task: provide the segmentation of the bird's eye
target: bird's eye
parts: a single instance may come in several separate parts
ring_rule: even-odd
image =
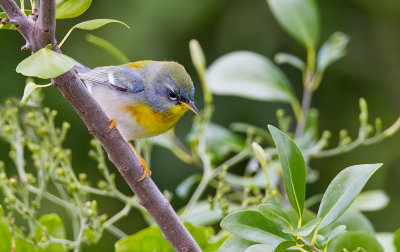
[[[177,100],[178,96],[175,92],[171,91],[170,90],[169,95],[170,99],[173,100]]]

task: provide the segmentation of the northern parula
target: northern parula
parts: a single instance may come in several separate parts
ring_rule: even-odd
[[[172,128],[180,118],[188,109],[194,112],[195,114],[200,115],[194,104],[194,89],[192,80],[185,70],[183,66],[176,62],[160,61],[149,61],[140,61],[117,66],[107,66],[95,68],[88,72],[77,74],[85,83],[89,91],[105,112],[109,117],[111,122],[109,131],[116,126],[135,154],[141,163],[144,169],[142,179],[146,176],[146,172],[150,176],[151,172],[147,168],[145,161],[128,141],[140,138],[145,138],[161,134]]]

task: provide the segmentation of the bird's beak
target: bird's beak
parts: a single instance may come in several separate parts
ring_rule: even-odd
[[[188,109],[195,113],[196,115],[200,116],[200,114],[196,107],[195,106],[193,101],[189,100],[190,101],[184,102],[183,101],[180,103]]]

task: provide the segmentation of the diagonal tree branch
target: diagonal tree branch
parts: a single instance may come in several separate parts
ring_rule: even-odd
[[[52,83],[57,87],[65,98],[75,110],[81,118],[87,127],[89,132],[99,140],[108,154],[109,159],[113,162],[119,171],[138,198],[140,204],[144,206],[163,232],[164,237],[169,241],[176,251],[201,251],[201,249],[179,219],[169,202],[165,198],[151,179],[147,178],[140,182],[137,181],[141,177],[143,168],[129,147],[116,128],[108,132],[109,120],[105,113],[84,86],[73,70],[71,70],[66,73],[56,78],[52,79]],[[54,34],[55,30],[55,0],[41,0],[39,15],[36,24],[30,21],[21,11],[16,5],[13,0],[0,0],[0,6],[10,18],[15,19],[20,24],[18,30],[31,45],[30,49],[34,52],[44,47],[48,44],[53,44],[52,49],[56,51],[61,52],[56,43]]]

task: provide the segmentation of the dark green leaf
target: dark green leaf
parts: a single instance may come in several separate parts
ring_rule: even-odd
[[[315,219],[310,221],[303,226],[299,228],[295,229],[285,228],[282,230],[283,232],[293,234],[298,235],[302,237],[308,236],[316,227],[320,221],[319,217]]]
[[[331,36],[324,44],[321,48],[318,54],[317,61],[317,70],[321,72],[324,72],[327,67],[344,56],[346,52],[346,47],[349,40],[347,36],[341,32],[337,32],[331,35]]]
[[[288,80],[282,72],[268,59],[261,55],[252,52],[244,51],[240,51],[227,54],[218,59],[207,69],[206,76],[207,86],[212,93],[219,95],[229,95],[238,96],[250,99],[265,101],[274,101],[289,102],[294,99],[291,86]]]
[[[235,212],[225,217],[220,224],[222,228],[234,234],[244,238],[256,242],[265,243],[267,244],[271,241],[275,241],[279,243],[283,240],[289,238],[288,235],[283,233],[280,226],[268,220],[262,215],[259,212],[251,210],[244,210]]]
[[[258,206],[258,210],[263,216],[272,221],[282,226],[283,227],[291,227],[291,226],[289,218],[283,210],[279,207],[275,205],[271,204],[262,204]]]
[[[308,49],[314,50],[318,41],[320,30],[320,23],[319,16],[316,4],[314,0],[267,0],[272,12],[277,20],[285,30]]]
[[[360,251],[359,248],[365,249],[363,251],[374,252],[384,252],[382,247],[372,234],[366,232],[354,231],[350,231],[338,236],[332,240],[330,244],[328,244],[327,252],[333,252],[344,251],[345,248],[347,252],[348,251]]]
[[[398,230],[394,232],[393,240],[393,244],[396,250],[396,252],[400,252],[400,229],[398,229]]]
[[[49,234],[53,237],[57,238],[61,238],[65,239],[66,237],[64,225],[61,219],[58,215],[54,214],[47,214],[49,215],[44,215],[39,219],[39,223],[46,229],[45,233]],[[54,243],[44,248],[39,248],[39,252],[58,252],[67,251],[67,250],[62,244],[56,243]],[[38,227],[36,227],[35,232],[36,238],[39,242],[41,240],[43,231]]]
[[[381,164],[366,164],[364,165],[357,165],[349,167],[341,171],[333,180],[328,187],[324,195],[317,216],[322,219],[319,225],[319,229],[328,225],[340,217],[351,204],[362,189],[368,180],[377,169],[383,165]]]
[[[65,55],[55,52],[50,49],[46,47],[47,48],[43,48],[32,55],[28,57],[18,64],[16,71],[26,76],[30,76],[37,77],[44,79],[48,79],[57,77],[63,74],[71,69],[75,64],[75,60]]]
[[[92,2],[92,0],[57,0],[56,3],[56,19],[62,19],[73,18],[79,16],[85,12],[90,6]]]
[[[129,62],[128,58],[115,46],[109,42],[99,37],[95,36],[91,34],[87,34],[85,37],[86,40],[91,43],[101,48],[107,52],[117,60],[120,64],[124,64]]]
[[[269,125],[268,127],[275,142],[279,156],[280,161],[282,166],[283,176],[285,187],[286,192],[290,203],[297,213],[300,219],[301,218],[304,206],[305,196],[306,174],[305,163],[302,155],[300,151],[296,145],[288,136],[278,129],[273,126]]]
[[[243,252],[250,246],[255,244],[256,243],[248,240],[247,240],[235,235],[232,235],[223,243],[219,249],[219,252],[228,252],[226,251],[233,252]]]
[[[294,241],[285,241],[281,242],[275,249],[274,252],[286,252],[288,248],[290,248],[294,246],[296,246],[296,242]]]
[[[175,191],[178,197],[179,196],[180,198],[184,198],[188,197],[191,188],[202,179],[200,174],[192,174],[184,180],[176,187]]]

